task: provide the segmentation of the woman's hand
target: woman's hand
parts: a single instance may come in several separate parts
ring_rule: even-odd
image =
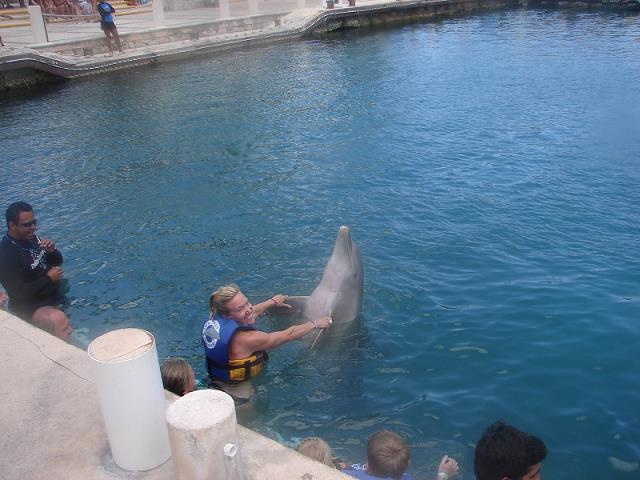
[[[270,300],[272,303],[274,307],[292,308],[291,305],[287,304],[286,301],[288,297],[288,296],[281,294],[275,294]]]

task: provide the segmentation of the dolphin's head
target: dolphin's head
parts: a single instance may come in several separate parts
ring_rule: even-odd
[[[340,226],[331,256],[326,266],[320,283],[311,295],[309,315],[327,315],[330,311],[336,323],[349,323],[358,318],[362,305],[363,279],[363,269],[359,250],[352,240],[348,226]]]
[[[338,233],[330,259],[325,270],[325,275],[328,273],[336,278],[334,279],[340,282],[353,283],[362,282],[362,269],[360,253],[355,244],[352,240],[348,226],[340,226]]]

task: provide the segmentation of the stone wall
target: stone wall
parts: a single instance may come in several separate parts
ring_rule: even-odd
[[[331,16],[314,26],[312,30],[312,34],[320,34],[343,29],[377,27],[410,22],[417,22],[444,16],[456,16],[484,10],[496,10],[517,7],[522,0],[443,0],[436,2],[398,2],[391,6],[374,7],[350,12],[343,12],[339,15]]]
[[[64,81],[64,79],[41,70],[34,68],[21,68],[14,70],[0,71],[0,92],[6,92],[11,90],[26,89],[38,85]]]
[[[194,8],[211,7],[218,7],[218,0],[163,0],[163,6],[165,11],[182,11]]]
[[[171,28],[159,28],[141,32],[120,34],[125,50],[128,50],[164,44],[188,41],[196,41],[218,35],[250,31],[273,27],[276,21],[281,18],[283,14],[272,14],[250,17],[220,20],[194,25]],[[36,50],[43,52],[51,52],[68,55],[88,56],[107,53],[108,49],[105,37],[99,37],[67,42],[58,42],[36,47]]]

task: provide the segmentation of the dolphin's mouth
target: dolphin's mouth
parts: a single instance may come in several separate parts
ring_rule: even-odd
[[[351,254],[351,241],[349,229],[347,226],[341,226],[339,232],[339,243],[343,243],[344,248],[346,251],[346,253],[350,258]]]

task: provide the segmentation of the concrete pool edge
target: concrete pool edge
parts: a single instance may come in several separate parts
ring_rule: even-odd
[[[84,56],[79,52],[97,52],[105,48],[102,34],[73,40],[40,45],[32,45],[28,48],[5,48],[0,51],[0,90],[9,90],[47,82],[56,79],[69,79],[110,72],[116,70],[171,61],[228,50],[295,40],[307,36],[324,33],[340,29],[388,25],[403,22],[458,15],[487,10],[494,10],[517,7],[521,0],[403,0],[390,2],[386,0],[373,0],[354,7],[347,7],[330,10],[309,9],[297,10],[287,14],[257,16],[245,18],[246,22],[259,28],[242,31],[225,31],[224,22],[238,22],[238,19],[189,24],[179,27],[146,29],[123,35],[125,43],[145,45],[110,57],[103,54]],[[213,24],[224,33],[209,35],[202,32]]]
[[[144,472],[131,472],[120,469],[112,460],[93,377],[91,361],[85,351],[64,342],[4,311],[0,311],[0,346],[4,353],[5,364],[0,375],[5,386],[0,417],[0,430],[4,433],[0,442],[4,457],[0,465],[0,478],[28,478],[33,480],[54,478],[87,479],[139,478],[163,480],[177,478],[172,459],[155,469]],[[328,480],[350,478],[246,428],[238,426],[246,479],[287,478],[324,478]],[[168,402],[175,398],[174,394],[167,393]]]

